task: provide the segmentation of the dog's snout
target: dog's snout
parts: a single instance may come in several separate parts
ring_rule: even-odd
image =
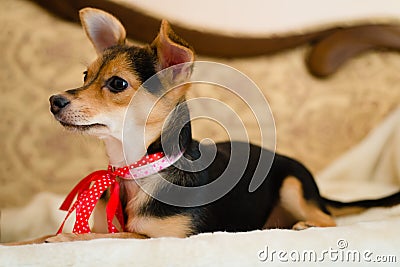
[[[57,113],[69,104],[70,102],[68,99],[61,95],[54,95],[49,98],[50,103],[51,111],[54,115],[55,114]]]

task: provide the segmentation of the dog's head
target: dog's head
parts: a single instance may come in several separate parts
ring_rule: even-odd
[[[158,35],[151,44],[142,46],[129,45],[126,40],[126,32],[120,21],[110,14],[100,10],[91,8],[85,8],[80,11],[81,22],[86,33],[96,50],[98,57],[88,68],[84,73],[84,82],[80,88],[69,90],[57,95],[53,95],[50,99],[51,111],[55,117],[65,128],[105,138],[109,136],[121,140],[124,121],[128,121],[133,134],[138,133],[146,126],[145,144],[148,145],[160,136],[162,125],[169,113],[185,95],[188,86],[182,86],[173,90],[166,94],[157,90],[137,90],[144,82],[158,72],[171,66],[194,61],[194,53],[188,45],[172,31],[167,21],[162,21],[160,30]],[[134,95],[134,111],[126,114],[127,107]],[[153,103],[157,103],[152,109],[151,114],[143,114]],[[188,72],[192,68],[178,68],[178,72]]]

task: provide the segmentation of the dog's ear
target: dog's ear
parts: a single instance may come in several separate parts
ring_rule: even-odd
[[[126,37],[126,33],[125,29],[119,20],[110,14],[104,11],[98,9],[92,8],[85,8],[81,9],[79,13],[81,22],[86,33],[95,48],[97,53],[100,54],[106,49],[113,46],[125,43]]]
[[[169,24],[166,20],[162,20],[160,31],[158,35],[153,42],[152,45],[156,48],[158,60],[157,67],[156,65],[158,71],[169,67],[175,65],[183,63],[194,62],[194,53],[192,49],[186,42],[173,32]]]

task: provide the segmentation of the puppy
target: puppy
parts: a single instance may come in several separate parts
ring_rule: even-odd
[[[195,56],[193,50],[186,42],[174,33],[167,22],[163,21],[158,35],[151,44],[142,46],[128,45],[125,29],[115,17],[103,11],[87,7],[79,12],[83,27],[99,56],[84,73],[83,87],[66,91],[50,98],[51,113],[66,129],[95,136],[104,141],[110,164],[117,168],[136,162],[146,155],[162,152],[168,157],[176,159],[176,163],[153,174],[137,179],[119,179],[121,199],[124,211],[125,225],[124,232],[116,234],[63,234],[47,239],[50,242],[73,240],[85,240],[102,237],[138,238],[147,237],[185,237],[204,232],[227,231],[232,232],[271,228],[285,228],[302,229],[313,226],[322,227],[335,226],[334,215],[357,212],[373,206],[391,206],[400,203],[400,193],[378,200],[368,200],[346,203],[326,199],[320,196],[317,186],[310,172],[300,162],[251,144],[242,142],[228,142],[216,144],[216,154],[211,164],[203,167],[202,154],[212,149],[192,139],[189,110],[185,103],[185,95],[189,87],[188,83],[168,91],[164,86],[142,87],[143,83],[157,73],[173,66],[185,66],[174,69],[173,76],[189,77]],[[228,183],[232,180],[237,181],[228,192],[221,197],[212,198],[213,192],[203,189],[206,185],[223,180]],[[249,185],[255,177],[262,182],[255,191],[249,193]],[[269,170],[259,171],[257,165],[267,164],[268,160],[273,161]],[[199,188],[191,193],[183,193],[179,188]],[[241,158],[236,155],[248,155],[248,158]],[[174,199],[183,205],[174,204]]]

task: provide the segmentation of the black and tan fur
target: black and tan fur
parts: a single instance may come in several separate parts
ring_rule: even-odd
[[[300,163],[290,158],[278,154],[274,156],[272,152],[251,144],[238,142],[217,143],[218,152],[215,159],[211,165],[202,171],[196,172],[183,171],[172,166],[158,173],[166,180],[174,184],[190,187],[204,185],[220,177],[227,167],[232,146],[238,151],[250,149],[250,155],[244,173],[235,187],[223,197],[209,204],[197,207],[184,208],[166,204],[153,198],[141,189],[156,195],[175,193],[162,180],[157,174],[140,180],[141,188],[133,181],[121,180],[121,190],[126,222],[126,233],[112,234],[88,234],[84,235],[64,234],[46,239],[50,242],[73,240],[84,240],[103,237],[116,237],[127,238],[172,236],[177,237],[185,237],[203,232],[226,231],[234,232],[270,228],[287,228],[302,229],[312,226],[328,227],[336,225],[331,211],[339,212],[349,207],[361,210],[374,206],[391,206],[400,202],[400,194],[398,193],[381,200],[344,203],[328,200],[320,196],[317,186],[310,172]],[[51,110],[57,120],[68,129],[74,130],[96,136],[104,140],[110,161],[115,166],[125,165],[121,135],[124,113],[133,95],[135,95],[135,112],[126,118],[133,121],[128,142],[132,142],[132,151],[127,151],[128,163],[132,163],[143,155],[165,150],[170,144],[168,137],[178,131],[180,146],[184,151],[184,157],[193,161],[200,157],[199,143],[192,139],[190,123],[183,124],[189,117],[189,111],[184,102],[188,86],[179,87],[167,93],[160,90],[137,91],[140,85],[157,72],[172,65],[194,61],[193,49],[173,32],[166,21],[162,22],[160,32],[152,44],[143,46],[128,45],[125,30],[119,21],[108,13],[87,7],[80,12],[82,23],[87,34],[98,54],[97,60],[87,68],[83,86],[51,97]],[[273,164],[269,172],[254,174],[257,164],[273,157]],[[248,192],[249,184],[254,175],[261,175],[264,182],[253,192]],[[147,120],[147,116],[140,111],[157,98],[166,93],[158,102]],[[188,203],[207,196],[207,191],[192,195],[184,195]],[[242,171],[232,167],[224,176],[229,178]],[[146,135],[142,137],[135,127],[146,129]],[[181,159],[177,162],[177,166],[189,164]],[[162,132],[168,139],[161,143],[160,137]],[[127,84],[116,81],[114,77],[124,80]],[[101,223],[94,226],[97,230]]]

